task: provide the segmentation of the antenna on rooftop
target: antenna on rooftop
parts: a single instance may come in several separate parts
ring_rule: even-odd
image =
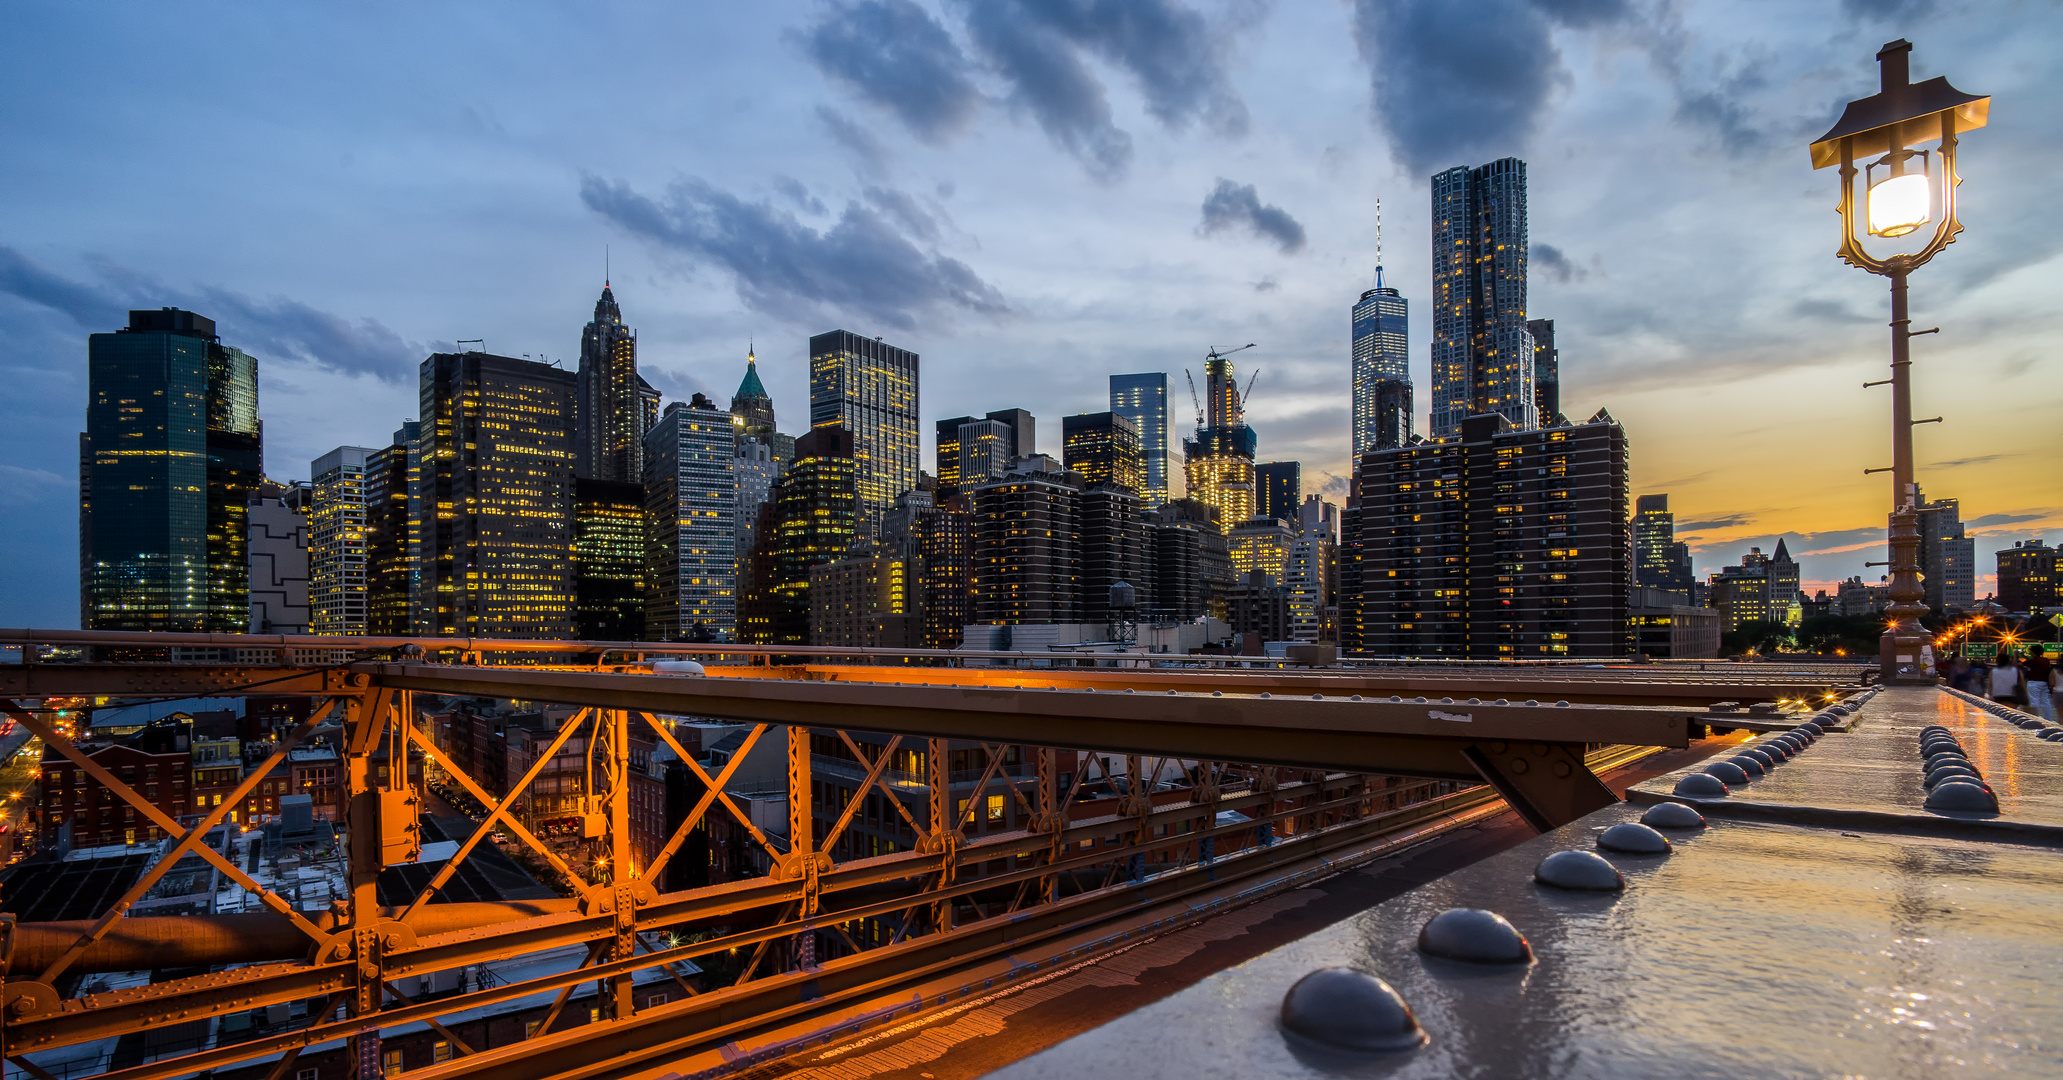
[[[1381,198],[1377,196],[1375,202],[1375,240],[1376,274],[1375,287],[1379,289],[1383,287],[1383,269],[1381,249]]]

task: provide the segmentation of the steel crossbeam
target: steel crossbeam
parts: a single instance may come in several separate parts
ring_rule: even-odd
[[[1531,704],[1517,690],[1377,695],[1380,676],[1155,669],[739,666],[696,678],[564,663],[488,666],[363,659],[328,666],[43,662],[28,648],[24,664],[0,666],[0,696],[320,694],[325,706],[276,750],[280,758],[340,704],[351,900],[320,914],[299,912],[198,841],[221,811],[181,827],[25,708],[5,710],[176,839],[176,847],[104,919],[13,926],[0,953],[0,1054],[34,1072],[25,1055],[143,1029],[292,1001],[322,1002],[322,1011],[297,1028],[118,1071],[123,1080],[163,1079],[279,1054],[282,1070],[315,1045],[347,1038],[354,1061],[377,1065],[382,1031],[421,1021],[460,1052],[425,1076],[587,1076],[602,1060],[659,1062],[680,1048],[850,999],[1170,897],[1429,819],[1434,807],[1481,804],[1489,788],[1435,799],[1441,785],[1487,783],[1537,826],[1557,825],[1612,801],[1585,756],[1594,745],[1685,746],[1690,728],[1682,708],[1597,704],[1556,688],[1597,680],[1539,677]],[[413,695],[513,698],[578,709],[506,792],[490,791],[416,722]],[[406,906],[378,905],[378,872],[394,852],[387,797],[409,784],[408,753],[419,753],[487,809],[455,855]],[[638,866],[629,838],[629,737],[634,727],[650,728],[703,788],[649,866]],[[514,903],[431,903],[465,860],[499,829],[564,877],[568,899]],[[586,861],[561,855],[518,822],[514,809],[570,739],[584,733],[588,766]],[[198,850],[272,909],[241,916],[123,917],[181,854]],[[690,836],[720,819],[773,864],[766,876],[662,893],[659,877]],[[726,787],[773,724],[787,727],[788,835],[764,832]],[[395,981],[569,947],[586,955],[573,969],[425,1001]],[[553,997],[538,1038],[512,1048],[477,1048],[462,1038],[454,1013],[536,999]],[[744,745],[720,769],[706,768],[672,735],[668,715],[750,722]],[[916,840],[915,848],[839,861],[840,841],[877,796]],[[64,976],[180,965],[251,966],[71,998],[59,992]],[[1126,755],[1125,790],[1106,794],[1116,812],[1078,818],[1089,768],[1061,765],[1057,750]],[[813,773],[810,730],[834,736],[853,767],[835,803]],[[904,746],[923,754],[927,794],[908,804],[885,773]],[[689,999],[639,1009],[631,978],[661,968]],[[137,645],[123,636],[0,630],[0,642]],[[731,953],[746,961],[727,986],[706,970],[691,986],[672,965]],[[337,639],[196,638],[205,646],[273,649],[339,647]],[[969,835],[976,813],[998,796],[1014,807],[1020,829]],[[561,1025],[576,987],[596,984],[598,1024]],[[429,641],[481,656],[510,651],[549,661],[536,643]],[[1738,683],[1705,685],[1681,701],[1753,700]],[[953,783],[948,756],[965,749],[980,765],[970,787]],[[1172,794],[1158,783],[1172,762],[1192,786]],[[1367,774],[1420,778],[1405,788],[1372,786]],[[1253,786],[1227,793],[1235,761]],[[1002,767],[1014,745],[1027,772]],[[388,776],[373,772],[383,747]]]

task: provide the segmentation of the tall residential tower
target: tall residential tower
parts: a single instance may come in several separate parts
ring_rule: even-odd
[[[580,478],[637,483],[642,473],[642,438],[656,420],[659,395],[637,372],[635,331],[625,325],[610,286],[606,282],[591,322],[584,327],[578,372],[576,460],[574,469]]]
[[[1147,507],[1157,506],[1169,500],[1167,396],[1167,375],[1161,372],[1109,375],[1109,404],[1112,412],[1130,419],[1137,428],[1143,452],[1145,481],[1141,494]]]
[[[1432,253],[1431,435],[1437,439],[1459,438],[1464,417],[1493,413],[1501,415],[1518,431],[1540,426],[1535,383],[1535,342],[1527,327],[1527,280],[1528,252],[1526,164],[1516,158],[1504,158],[1475,168],[1455,167],[1431,177]]]

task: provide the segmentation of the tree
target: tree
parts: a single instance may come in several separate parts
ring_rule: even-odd
[[[1851,656],[1866,656],[1875,654],[1884,626],[1883,619],[1876,615],[1848,615],[1828,614],[1814,616],[1803,620],[1793,636],[1798,646],[1806,651],[1827,655],[1842,651]]]
[[[1792,637],[1790,628],[1780,621],[1756,620],[1744,623],[1736,629],[1721,635],[1721,652],[1729,654],[1751,651],[1763,654],[1775,653],[1783,646],[1791,643]]]

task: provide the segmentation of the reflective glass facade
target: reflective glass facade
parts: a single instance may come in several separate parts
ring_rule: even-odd
[[[419,475],[417,445],[419,425],[411,419],[395,432],[392,444],[373,452],[366,469],[366,519],[368,574],[368,633],[379,635],[403,635],[415,632],[416,624],[410,607],[418,572],[420,551],[411,506]]]
[[[1111,411],[1130,419],[1138,429],[1144,462],[1145,477],[1142,495],[1147,506],[1156,506],[1167,501],[1169,494],[1167,396],[1167,374],[1159,372],[1110,375],[1109,380],[1109,401]]]
[[[1394,395],[1386,401],[1380,390],[1385,383],[1403,383],[1408,389],[1408,302],[1394,288],[1380,287],[1364,292],[1352,311],[1352,440],[1355,454],[1402,445],[1409,434],[1412,421],[1407,388],[1404,411],[1400,417],[1394,409]]]
[[[219,344],[212,319],[170,308],[131,312],[128,328],[89,337],[89,406],[82,453],[81,567],[82,623],[89,629],[243,633],[249,624],[248,505],[261,480],[262,444],[257,411],[257,362],[247,353]]]
[[[858,503],[857,527],[862,538],[875,537],[881,515],[892,506],[896,496],[917,487],[921,458],[921,438],[919,426],[919,354],[841,330],[811,337],[810,420],[812,428],[842,427],[851,434]]]
[[[1146,485],[1146,464],[1139,428],[1131,418],[1115,411],[1064,416],[1062,422],[1064,463],[1069,470],[1080,473],[1088,484],[1113,483],[1140,493]]]

